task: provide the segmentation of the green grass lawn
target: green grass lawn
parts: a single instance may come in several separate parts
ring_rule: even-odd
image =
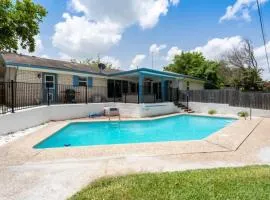
[[[225,168],[206,170],[187,171],[183,172],[143,174],[125,176],[100,179],[85,188],[69,199],[74,200],[98,199],[106,200],[138,199],[141,200],[162,200],[166,199],[175,200],[184,200],[188,199],[195,200],[210,200],[214,199],[227,200],[270,200],[270,166],[252,166],[254,167],[234,168]]]

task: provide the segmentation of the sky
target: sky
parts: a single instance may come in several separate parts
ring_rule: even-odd
[[[33,55],[47,58],[67,60],[74,59],[82,60],[86,58],[95,59],[99,56],[102,62],[110,63],[116,68],[126,70],[141,67],[153,68],[159,70],[170,63],[175,55],[185,51],[195,51],[202,52],[207,59],[218,60],[231,49],[238,46],[243,38],[251,40],[254,47],[256,57],[260,66],[264,69],[263,77],[270,80],[270,72],[267,67],[256,4],[256,0],[134,0],[33,0],[47,8],[48,14],[40,26],[40,33],[36,38],[37,47]],[[270,57],[270,0],[261,0],[268,51]]]

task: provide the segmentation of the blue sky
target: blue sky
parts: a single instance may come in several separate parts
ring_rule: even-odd
[[[263,68],[266,68],[266,61],[263,56],[261,35],[257,12],[255,5],[255,0],[203,0],[131,0],[63,0],[59,1],[51,0],[34,0],[42,5],[48,10],[48,14],[41,26],[41,30],[38,40],[39,40],[36,55],[58,59],[66,59],[75,58],[79,59],[90,58],[96,58],[98,54],[104,62],[112,62],[115,66],[123,69],[127,69],[137,67],[151,67],[152,54],[154,57],[154,68],[159,69],[170,62],[173,55],[182,51],[201,51],[208,59],[218,59],[233,46],[237,46],[242,38],[250,39],[253,42],[259,61]],[[270,41],[270,4],[268,0],[261,0],[263,11],[265,30],[268,36],[266,41]],[[266,69],[263,76],[268,79],[268,72]],[[268,46],[270,52],[270,42]]]

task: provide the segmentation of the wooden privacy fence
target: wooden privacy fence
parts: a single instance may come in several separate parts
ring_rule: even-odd
[[[229,104],[230,106],[239,107],[249,107],[253,108],[258,109],[270,110],[270,93],[256,92],[243,92],[235,90],[192,90],[190,91],[180,92],[180,100],[185,102],[186,101],[193,102],[210,103],[225,104]]]

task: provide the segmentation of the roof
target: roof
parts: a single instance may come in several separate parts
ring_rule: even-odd
[[[81,72],[95,74],[100,74],[100,70],[95,67],[84,64],[79,64],[79,63],[63,61],[37,57],[35,56],[31,56],[13,53],[2,53],[2,56],[4,60],[7,65],[18,65],[27,67],[40,68],[44,68],[58,70],[68,71]],[[102,72],[105,74],[114,73],[114,72],[118,72],[121,70],[113,69],[106,69]]]
[[[205,81],[205,80],[198,78],[186,75],[176,73],[167,71],[160,71],[147,68],[139,68],[137,69],[136,69],[128,71],[123,71],[112,73],[111,73],[107,76],[111,76],[113,77],[118,76],[129,75],[137,73],[140,73],[148,75],[170,77],[177,78],[188,79],[192,79],[201,81]]]
[[[179,78],[192,79],[201,81],[205,81],[205,80],[198,78],[181,74],[165,71],[160,71],[147,68],[141,68],[127,71],[123,71],[115,69],[106,69],[100,73],[99,69],[93,66],[71,62],[56,60],[25,55],[13,53],[2,53],[0,56],[2,56],[7,66],[8,65],[27,67],[43,69],[61,70],[64,71],[84,73],[107,76],[112,77],[123,76],[138,73],[147,74],[145,75],[154,76]]]

